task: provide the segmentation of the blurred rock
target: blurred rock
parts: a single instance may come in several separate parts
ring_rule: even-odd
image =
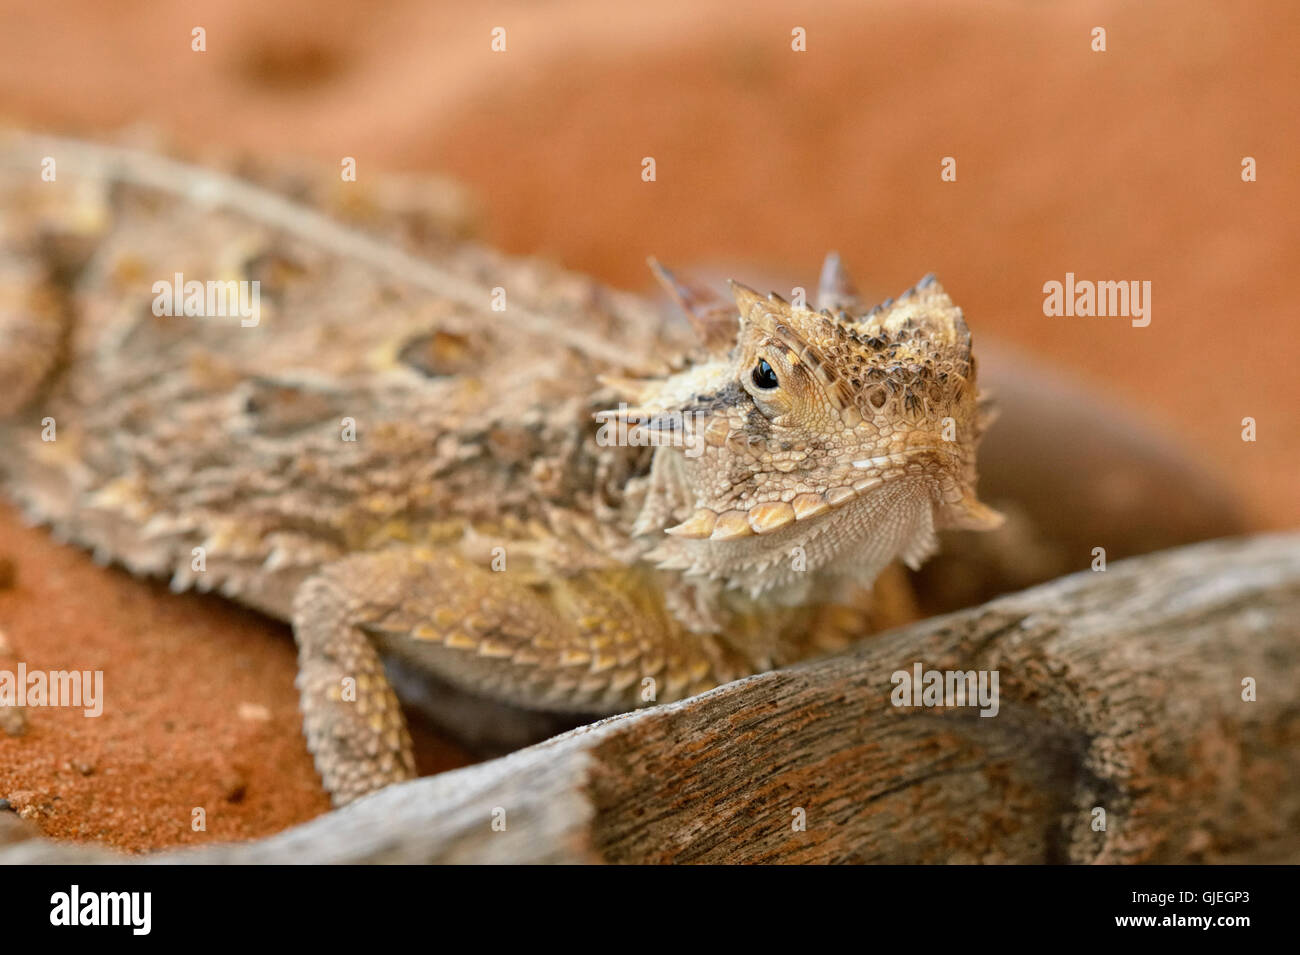
[[[1202,540],[1244,533],[1248,526],[1234,492],[1212,474],[1212,462],[1198,462],[1152,424],[1143,408],[1127,408],[1070,379],[1069,375],[984,337],[977,347],[981,387],[995,396],[998,414],[980,449],[980,498],[1008,517],[1002,529],[987,533],[949,532],[943,535],[941,552],[913,575],[925,613],[947,612],[1092,566],[1094,548],[1104,548],[1106,562]]]

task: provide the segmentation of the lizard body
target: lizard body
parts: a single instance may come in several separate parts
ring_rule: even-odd
[[[542,710],[607,713],[672,699],[840,646],[904,613],[891,561],[918,564],[935,549],[935,529],[997,524],[975,495],[975,449],[983,427],[969,333],[960,312],[933,278],[877,309],[864,309],[834,255],[823,270],[818,312],[734,284],[734,303],[712,298],[659,273],[691,318],[691,329],[641,300],[539,262],[508,258],[461,240],[444,215],[430,215],[413,239],[339,226],[329,198],[307,193],[299,204],[217,174],[103,147],[13,136],[0,147],[0,408],[0,475],[30,517],[136,574],[170,577],[174,588],[213,590],[292,623],[298,644],[305,733],[326,787],[338,804],[415,773],[408,732],[381,662],[390,654],[474,694]],[[176,277],[260,284],[261,312],[253,326],[231,317],[158,315],[156,284]],[[55,182],[39,178],[43,153],[60,161]]]

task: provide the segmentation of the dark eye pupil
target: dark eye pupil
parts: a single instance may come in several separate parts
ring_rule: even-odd
[[[760,359],[752,373],[752,379],[755,385],[762,389],[773,389],[777,387],[779,383],[776,374],[766,360]]]

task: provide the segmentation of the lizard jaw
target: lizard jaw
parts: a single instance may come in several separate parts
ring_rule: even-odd
[[[960,454],[949,448],[924,446],[853,461],[853,468],[869,472],[858,480],[831,488],[821,493],[801,493],[789,500],[762,502],[745,509],[718,510],[698,506],[687,520],[665,529],[668,535],[682,539],[722,542],[770,534],[797,522],[817,519],[831,511],[840,509],[891,482],[915,473],[907,466],[926,455],[944,455],[960,464],[963,460]],[[993,529],[1002,523],[1001,515],[979,502],[970,488],[946,467],[939,470],[937,499],[942,502],[946,525],[970,529]]]
[[[844,578],[866,585],[896,558],[916,567],[936,549],[935,530],[946,507],[935,482],[922,476],[890,480],[871,478],[868,485],[838,499],[834,508],[822,501],[826,509],[801,519],[789,516],[794,504],[776,508],[755,507],[714,516],[697,512],[686,524],[698,520],[697,535],[712,523],[715,529],[707,536],[671,535],[647,555],[660,569],[681,571],[688,577],[709,579],[756,596],[766,593],[800,594],[819,579]]]

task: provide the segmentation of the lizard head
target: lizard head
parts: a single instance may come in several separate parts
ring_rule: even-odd
[[[705,359],[663,380],[621,383],[638,406],[621,413],[661,435],[636,531],[659,538],[652,555],[661,565],[721,581],[756,594],[796,583],[809,570],[868,581],[896,557],[915,567],[934,551],[936,528],[996,528],[1001,518],[976,498],[976,447],[987,420],[978,398],[971,338],[960,310],[932,276],[894,300],[863,309],[834,253],[824,266],[817,311],[732,283],[734,305],[699,294],[651,263],[692,319],[708,353]]]

